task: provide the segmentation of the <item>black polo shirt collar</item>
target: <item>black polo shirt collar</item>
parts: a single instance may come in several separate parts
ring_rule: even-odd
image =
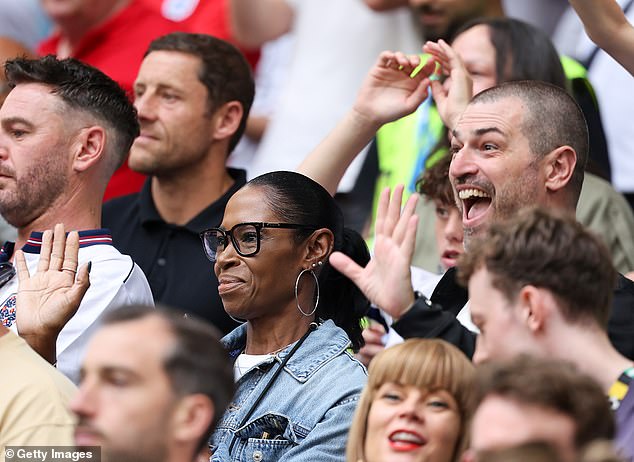
[[[230,197],[246,183],[246,171],[239,169],[228,168],[227,170],[230,176],[234,179],[234,183],[222,196],[187,223],[181,227],[186,229],[191,232],[197,234],[209,228],[211,223],[215,226],[219,225],[218,216],[221,220],[224,213],[224,208]],[[158,212],[151,196],[151,178],[148,178],[144,184],[142,189],[139,193],[139,216],[141,224],[144,228],[149,228],[155,225],[164,225],[166,223]]]

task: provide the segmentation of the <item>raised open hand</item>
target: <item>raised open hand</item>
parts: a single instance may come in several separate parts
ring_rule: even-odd
[[[439,81],[431,81],[432,94],[441,117],[444,123],[450,130],[454,128],[460,116],[467,106],[473,95],[473,85],[472,80],[462,61],[456,52],[443,39],[436,42],[427,41],[423,47],[423,51],[433,56],[435,60],[439,63],[441,71],[447,78],[444,84]]]
[[[390,122],[411,113],[427,98],[430,82],[429,76],[434,72],[436,64],[432,58],[412,77],[413,72],[420,63],[420,57],[416,55],[406,55],[400,52],[383,51],[377,61],[366,77],[358,93],[353,109],[361,116],[367,119],[377,126]]]
[[[418,218],[414,213],[418,195],[412,194],[401,213],[403,186],[399,185],[395,189],[391,199],[389,187],[382,192],[377,211],[374,255],[364,269],[341,252],[334,252],[329,259],[332,266],[353,281],[373,304],[381,308],[396,320],[400,318],[414,302],[415,298],[411,282],[410,266],[414,249]]]
[[[78,232],[71,232],[66,237],[63,225],[57,224],[53,232],[48,230],[43,233],[40,258],[35,274],[30,275],[23,252],[17,251],[15,260],[19,284],[16,300],[16,322],[20,335],[28,340],[31,345],[40,344],[45,340],[55,339],[63,327],[76,312],[89,286],[89,276],[90,264],[82,266],[77,273],[79,244]],[[44,357],[48,356],[36,348]]]

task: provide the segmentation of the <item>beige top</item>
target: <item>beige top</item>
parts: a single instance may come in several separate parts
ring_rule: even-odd
[[[25,341],[14,333],[10,331],[0,337],[0,411],[0,462],[4,462],[4,447],[16,445],[45,445],[68,446],[72,445],[75,420],[68,407],[69,402],[76,391],[75,385],[67,378],[32,350]]]

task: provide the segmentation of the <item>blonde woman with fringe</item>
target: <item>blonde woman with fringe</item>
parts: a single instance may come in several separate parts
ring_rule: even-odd
[[[349,435],[347,453],[347,462],[457,462],[468,443],[467,431],[473,408],[473,397],[474,367],[462,352],[447,342],[436,339],[412,339],[383,351],[370,363],[368,383],[362,394]]]

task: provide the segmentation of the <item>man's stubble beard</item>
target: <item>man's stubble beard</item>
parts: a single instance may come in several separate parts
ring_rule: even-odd
[[[44,213],[62,194],[66,186],[67,179],[62,166],[58,163],[52,161],[45,164],[37,164],[19,179],[14,179],[14,191],[5,190],[0,192],[0,213],[10,225],[19,228],[26,226]]]

